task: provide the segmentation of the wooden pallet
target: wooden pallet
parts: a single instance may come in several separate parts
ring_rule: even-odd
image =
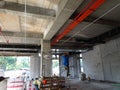
[[[61,90],[61,87],[62,89],[65,85],[65,78],[63,77],[44,77],[44,79],[48,82],[44,85],[45,84],[41,84],[40,89],[41,90]]]

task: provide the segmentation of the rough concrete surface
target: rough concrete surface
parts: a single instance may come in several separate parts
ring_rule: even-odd
[[[99,45],[95,46],[93,50],[90,51],[83,54],[83,60],[84,72],[88,75],[93,79],[100,80],[112,81],[116,82],[120,82],[120,47],[119,49],[120,43],[120,38],[114,40],[112,40],[104,44]]]
[[[7,80],[4,80],[0,82],[0,90],[7,90],[6,85],[7,87]]]
[[[66,84],[66,85],[68,88],[62,90],[120,90],[120,84],[107,83],[97,82],[91,82],[85,81],[83,82],[79,80],[68,80]]]

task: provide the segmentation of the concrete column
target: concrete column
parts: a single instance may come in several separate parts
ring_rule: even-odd
[[[81,65],[79,55],[77,55],[78,59],[77,57],[77,68],[78,74],[78,78],[81,79]]]
[[[50,50],[51,52],[51,46],[50,41],[47,40],[43,41],[45,40],[41,40],[41,75],[44,76],[51,76],[52,74],[52,64],[51,55]]]
[[[0,83],[0,90],[7,90],[7,80],[6,79],[2,81]]]
[[[38,54],[35,54],[31,56],[30,59],[30,66],[31,78],[35,78],[40,76],[40,58]]]
[[[79,55],[77,54],[73,54],[75,55],[71,55],[69,60],[70,70],[71,78],[79,78],[80,76],[80,64]]]
[[[80,78],[80,73],[81,75],[80,71],[81,73],[80,67],[80,63],[79,54],[75,54],[77,55],[74,55],[74,70],[75,78]]]

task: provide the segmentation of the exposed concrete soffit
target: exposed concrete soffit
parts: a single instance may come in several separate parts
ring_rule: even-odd
[[[75,46],[77,47],[73,46],[68,46],[70,47],[66,46],[58,47],[60,46],[55,46],[50,48],[57,49],[65,49],[63,50],[70,49],[75,49],[73,50],[84,49],[80,47]]]
[[[0,48],[0,52],[6,52],[4,51],[9,52],[17,52],[30,53],[38,53],[37,49],[36,51],[34,50],[16,50],[12,49],[8,50],[1,50]]]
[[[6,36],[19,37],[25,37],[25,33],[23,32],[12,32],[6,31],[2,31],[2,34]],[[39,38],[39,39],[43,38],[43,34],[37,33],[31,33],[33,32],[29,33],[31,32],[28,33],[27,31],[26,36],[28,38]],[[1,37],[1,33],[0,35]]]
[[[27,5],[26,8],[27,16],[33,17],[32,16],[39,18],[42,18],[47,19],[45,18],[50,19],[54,19],[56,15],[56,11],[52,9],[48,9],[40,7],[33,6]],[[25,5],[23,4],[14,3],[14,2],[0,1],[0,12],[8,13],[13,14],[15,14],[19,16],[23,16],[25,12]]]
[[[78,7],[84,0],[61,0],[58,8],[59,9],[57,15],[57,16],[54,23],[51,28],[45,31],[43,39],[44,38],[46,40],[51,40],[52,38],[59,30],[63,25],[69,18]]]
[[[0,56],[4,56],[2,55],[7,56],[31,56],[33,54],[29,53],[22,53],[24,52],[20,53],[18,52],[19,53],[15,52],[7,52],[9,53],[5,52],[0,52]]]
[[[115,21],[104,19],[100,19],[94,23],[99,24],[100,24],[112,26],[118,26],[116,27],[120,26],[120,23]],[[92,22],[98,18],[96,18],[91,16],[91,17],[86,18],[85,21],[86,22]]]
[[[7,56],[30,56],[34,53],[28,53],[20,52],[22,53],[18,52],[6,52],[2,51],[1,53],[0,51],[0,56],[4,56],[2,55]]]
[[[118,26],[116,27],[120,26],[120,23],[115,21],[104,19],[99,19],[99,20],[94,23],[96,24],[100,24],[112,26]],[[90,23],[97,19],[98,18],[90,16],[86,18],[83,22],[89,22]],[[74,18],[70,18],[68,21],[68,22],[72,22]]]

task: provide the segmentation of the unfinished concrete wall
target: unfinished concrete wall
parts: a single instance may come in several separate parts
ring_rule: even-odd
[[[113,40],[112,40],[108,42],[105,44],[95,46],[93,50],[90,51],[83,54],[83,63],[86,75],[87,74],[91,74],[90,76],[94,79],[100,80],[104,80],[111,81],[120,82],[120,38],[117,39]]]
[[[4,80],[0,82],[0,90],[7,90],[7,80]]]
[[[93,48],[95,49],[83,54],[83,63],[84,71],[87,75],[88,76],[92,77],[92,79],[101,80],[105,79],[103,77],[103,71],[102,64],[100,56],[100,51],[98,46],[97,46]]]
[[[119,39],[113,40],[105,44],[101,45],[100,44],[101,57],[102,62],[103,60],[104,75],[105,80],[114,81],[120,82],[120,37]]]
[[[30,70],[31,76],[30,74],[31,78],[38,78],[40,75],[40,56],[39,58],[38,54],[34,54],[34,55],[30,57]]]
[[[79,78],[80,76],[80,62],[79,55],[78,54],[74,55],[76,54],[72,55],[70,55],[69,59],[69,63],[70,77],[68,78]],[[63,65],[62,64],[62,60],[60,60],[60,75],[66,77],[67,71],[65,70]]]

